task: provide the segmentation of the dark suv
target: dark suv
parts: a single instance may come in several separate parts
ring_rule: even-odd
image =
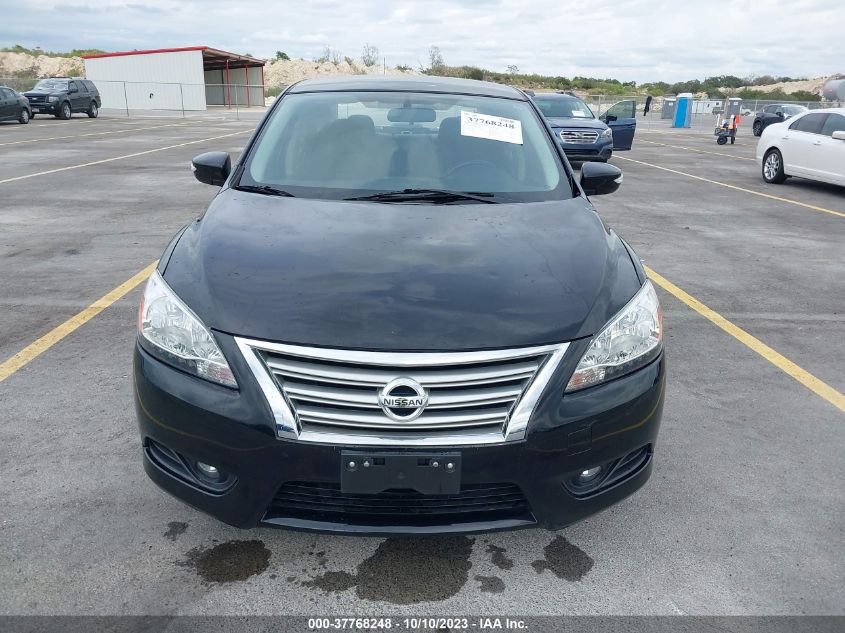
[[[755,136],[761,136],[762,132],[768,125],[781,122],[794,116],[802,113],[808,111],[808,108],[803,106],[790,104],[771,104],[766,106],[755,115],[752,126],[752,131]]]
[[[73,113],[85,113],[92,118],[97,118],[101,104],[101,97],[95,85],[91,81],[77,78],[57,78],[41,79],[33,89],[23,94],[28,98],[33,116],[38,113],[50,114],[62,119],[70,119]]]

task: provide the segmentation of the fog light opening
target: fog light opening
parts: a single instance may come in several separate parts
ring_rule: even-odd
[[[592,481],[596,479],[601,473],[603,469],[602,466],[598,466],[583,470],[579,475],[577,479],[579,483],[587,483]]]
[[[211,480],[217,481],[221,477],[220,472],[218,468],[212,465],[207,464],[203,462],[197,461],[195,465],[198,471],[204,476]]]

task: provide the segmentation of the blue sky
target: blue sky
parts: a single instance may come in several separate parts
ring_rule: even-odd
[[[426,65],[428,46],[439,45],[446,63],[476,65],[502,71],[512,63],[526,72],[572,76],[612,77],[625,81],[679,80],[720,74],[814,76],[845,72],[845,55],[842,48],[845,0],[751,0],[746,2],[709,0],[421,0],[411,2],[359,0],[261,0],[138,0],[131,2],[108,0],[24,1],[0,0],[0,46],[19,44],[51,50],[86,48],[118,50],[204,45],[268,58],[281,49],[293,57],[315,58],[327,45],[351,57],[359,58],[364,42],[377,46],[389,64]]]

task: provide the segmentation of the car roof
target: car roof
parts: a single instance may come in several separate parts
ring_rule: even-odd
[[[828,108],[808,109],[808,112],[805,114],[816,113],[836,113],[841,115],[845,115],[845,107],[830,107]]]
[[[534,98],[549,98],[563,100],[582,100],[576,95],[565,93],[535,93]]]
[[[287,92],[292,93],[346,91],[423,92],[455,94],[464,94],[504,98],[526,101],[528,97],[518,90],[510,86],[481,81],[448,77],[417,76],[409,75],[396,76],[386,75],[367,76],[321,77],[301,81],[291,86]]]

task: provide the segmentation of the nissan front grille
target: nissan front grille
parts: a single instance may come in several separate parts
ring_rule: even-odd
[[[406,445],[445,446],[498,443],[523,439],[528,421],[542,392],[566,351],[568,344],[550,345],[526,348],[450,353],[407,353],[354,351],[305,347],[236,338],[237,343],[273,411],[278,437],[312,442],[369,445]]]

